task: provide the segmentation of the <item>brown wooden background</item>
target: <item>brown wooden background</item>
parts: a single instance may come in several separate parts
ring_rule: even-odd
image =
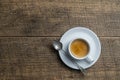
[[[120,1],[118,0],[0,0],[0,80],[119,80],[120,78]],[[52,45],[52,41],[56,39],[60,39],[60,36],[66,31],[71,28],[78,26],[85,26],[89,28],[95,32],[100,38],[102,46],[102,50],[101,55],[99,59],[96,64],[87,70],[88,71],[87,76],[83,76],[80,71],[73,70],[64,65],[57,54],[57,52],[53,49]]]

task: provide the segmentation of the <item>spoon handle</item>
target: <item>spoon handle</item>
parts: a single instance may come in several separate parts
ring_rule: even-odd
[[[67,57],[71,60],[72,63],[76,65],[83,74],[84,75],[86,75],[86,70],[82,68],[84,67],[82,67],[74,60],[70,57],[70,55],[68,55],[63,49],[59,50],[62,51],[65,56],[69,56]]]

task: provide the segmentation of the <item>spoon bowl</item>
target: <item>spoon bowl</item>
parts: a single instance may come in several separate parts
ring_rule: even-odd
[[[54,49],[59,51],[60,50],[62,49],[62,43],[58,41],[54,41],[53,44]]]

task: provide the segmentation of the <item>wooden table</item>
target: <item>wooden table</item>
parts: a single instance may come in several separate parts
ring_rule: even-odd
[[[120,80],[120,1],[118,0],[62,0],[0,0],[0,80]],[[71,28],[75,27],[77,26],[84,26],[94,31],[99,37],[101,41],[102,46],[102,50],[101,55],[99,59],[95,64],[95,65],[88,69],[87,70],[87,75],[84,77],[80,71],[73,70],[69,68],[60,60],[59,56],[55,50],[53,49],[52,44],[53,40],[60,39],[60,38],[64,32]]]

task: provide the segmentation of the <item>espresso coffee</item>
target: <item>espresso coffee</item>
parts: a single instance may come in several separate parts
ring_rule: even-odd
[[[87,42],[81,39],[77,39],[73,41],[70,46],[70,49],[72,53],[72,55],[78,58],[80,58],[84,57],[88,54],[89,50],[89,46]]]

